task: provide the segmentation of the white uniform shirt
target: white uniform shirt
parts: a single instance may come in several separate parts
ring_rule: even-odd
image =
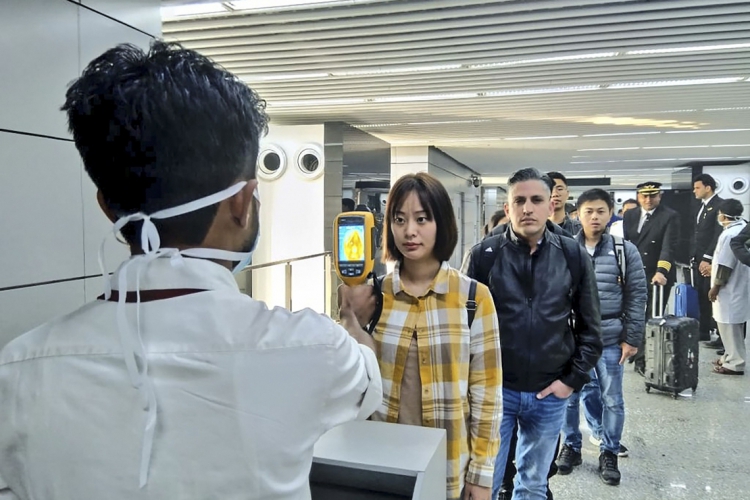
[[[740,221],[726,227],[719,237],[714,253],[712,263],[712,283],[716,276],[718,266],[722,265],[733,269],[727,284],[720,289],[717,299],[713,304],[713,316],[717,323],[738,324],[750,321],[750,267],[741,264],[737,259],[731,249],[730,242],[745,226],[745,221]]]
[[[129,499],[202,499],[243,500],[310,499],[308,478],[315,441],[330,428],[348,421],[367,418],[382,402],[382,388],[376,357],[330,319],[308,310],[294,314],[282,309],[270,310],[262,303],[240,293],[231,272],[209,261],[187,258],[183,267],[171,267],[169,259],[156,259],[143,273],[140,290],[188,288],[208,291],[140,304],[141,330],[158,404],[155,438],[146,487],[139,489],[139,470],[146,413],[128,377],[118,335],[115,302],[96,301],[13,340],[0,353],[0,499],[110,500]],[[136,303],[127,303],[128,318],[134,322]]]

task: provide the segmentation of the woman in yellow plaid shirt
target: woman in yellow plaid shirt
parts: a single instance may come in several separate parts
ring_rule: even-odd
[[[458,233],[451,200],[443,185],[435,178],[425,173],[402,176],[391,189],[386,207],[384,238],[385,258],[396,262],[395,270],[383,280],[383,310],[373,334],[383,380],[384,401],[372,418],[376,420],[445,429],[447,433],[447,499],[490,500],[494,463],[499,448],[499,424],[502,413],[502,376],[499,331],[495,306],[488,288],[477,283],[475,316],[470,327],[466,305],[472,280],[449,266],[448,261],[456,246]]]

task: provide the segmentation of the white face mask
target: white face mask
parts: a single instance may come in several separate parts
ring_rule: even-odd
[[[136,267],[136,291],[140,290],[140,278],[142,270],[152,261],[158,258],[170,258],[174,266],[181,266],[183,256],[239,262],[231,272],[236,273],[244,269],[251,260],[259,239],[259,226],[250,250],[243,252],[234,252],[220,249],[200,248],[181,250],[174,248],[162,248],[158,230],[152,221],[154,219],[166,219],[193,212],[215,204],[232,197],[245,187],[247,182],[243,181],[212,195],[175,207],[158,211],[151,214],[137,213],[122,217],[116,221],[113,227],[113,232],[116,236],[124,226],[133,221],[143,221],[140,238],[143,254],[132,256],[115,274],[114,279],[117,279],[119,293],[116,316],[119,336],[123,351],[123,356],[131,383],[140,393],[143,410],[147,413],[141,450],[140,479],[140,487],[143,488],[147,483],[157,418],[157,400],[153,383],[148,376],[148,363],[140,331],[140,294],[137,295],[135,321],[136,325],[135,331],[131,326],[125,305],[128,288],[127,278],[130,267]],[[104,247],[108,238],[105,237],[100,247],[99,256],[99,264],[104,279],[105,301],[111,298],[111,285],[104,260]],[[253,193],[259,209],[259,197],[257,186]]]

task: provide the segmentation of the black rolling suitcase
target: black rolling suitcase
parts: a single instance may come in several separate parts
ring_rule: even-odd
[[[664,297],[664,288],[658,285],[658,294],[655,288],[653,294],[652,312],[654,317],[647,322],[646,328],[645,351],[646,362],[645,381],[646,392],[650,392],[651,388],[671,393],[675,399],[680,392],[690,388],[695,392],[698,382],[699,338],[699,320],[688,317],[667,316],[659,317],[659,311],[663,311]],[[660,304],[657,310],[657,294]]]

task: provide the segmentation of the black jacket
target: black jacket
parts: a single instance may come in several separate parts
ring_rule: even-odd
[[[741,232],[730,241],[730,245],[733,252],[739,261],[745,265],[750,266],[750,248],[747,246],[750,245],[750,224],[747,224]]]
[[[472,248],[468,276],[489,286],[497,309],[502,350],[504,387],[520,392],[538,392],[557,379],[579,391],[589,380],[589,373],[600,357],[602,350],[600,312],[596,280],[591,260],[585,250],[572,239],[549,230],[545,232],[543,241],[532,256],[525,241],[516,239],[509,228],[504,235],[493,236]],[[579,282],[574,284],[562,246],[566,244],[573,257],[579,260]],[[482,255],[492,247],[491,270],[487,274]],[[574,331],[568,326],[572,310],[576,319]]]
[[[645,223],[641,232],[637,232],[641,214],[641,209],[628,210],[623,217],[624,238],[634,243],[640,252],[647,278],[649,282],[657,271],[665,275],[670,282],[675,282],[676,270],[674,255],[678,244],[680,223],[678,213],[665,205],[661,204],[654,211],[649,221]]]
[[[714,196],[702,211],[703,203],[699,203],[698,210],[693,213],[693,221],[696,221],[695,230],[692,238],[691,245],[692,250],[691,255],[697,262],[705,261],[709,263],[712,261],[714,251],[719,237],[723,229],[717,222],[718,206],[724,200],[718,196]],[[700,220],[697,219],[700,212]]]

